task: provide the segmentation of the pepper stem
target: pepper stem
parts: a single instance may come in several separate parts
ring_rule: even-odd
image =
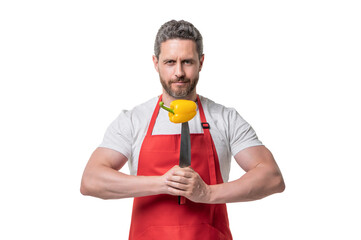
[[[174,114],[174,113],[173,109],[169,108],[163,105],[165,104],[162,102],[159,103],[159,104],[161,108],[163,108],[165,110]]]

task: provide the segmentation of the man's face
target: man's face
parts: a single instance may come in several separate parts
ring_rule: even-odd
[[[153,61],[156,69],[159,74],[161,83],[165,91],[174,98],[185,98],[195,92],[204,57],[199,58],[196,48],[196,44],[193,40],[175,39],[171,39],[162,43],[159,59],[153,56]]]

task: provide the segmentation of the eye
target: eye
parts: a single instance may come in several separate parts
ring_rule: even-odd
[[[172,65],[176,62],[173,60],[166,60],[165,63],[167,65]]]
[[[194,62],[191,60],[184,60],[183,63],[187,65],[190,65]]]

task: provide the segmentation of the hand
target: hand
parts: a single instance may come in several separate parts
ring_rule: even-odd
[[[197,172],[194,171],[191,167],[181,168],[176,165],[165,174],[163,176],[165,180],[165,183],[167,187],[167,194],[178,196],[183,196],[194,202],[200,202],[205,203],[209,202],[211,193],[210,188],[202,179]]]

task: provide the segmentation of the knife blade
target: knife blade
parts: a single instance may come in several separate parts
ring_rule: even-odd
[[[182,168],[187,167],[191,165],[191,144],[190,135],[189,126],[188,122],[183,122],[181,128],[181,136],[180,149],[179,166]],[[185,202],[185,198],[183,197],[178,196],[178,204],[184,204]]]
[[[190,134],[188,122],[184,122],[183,124],[182,122],[181,136],[180,151],[179,166],[183,168],[191,165],[191,147]]]

